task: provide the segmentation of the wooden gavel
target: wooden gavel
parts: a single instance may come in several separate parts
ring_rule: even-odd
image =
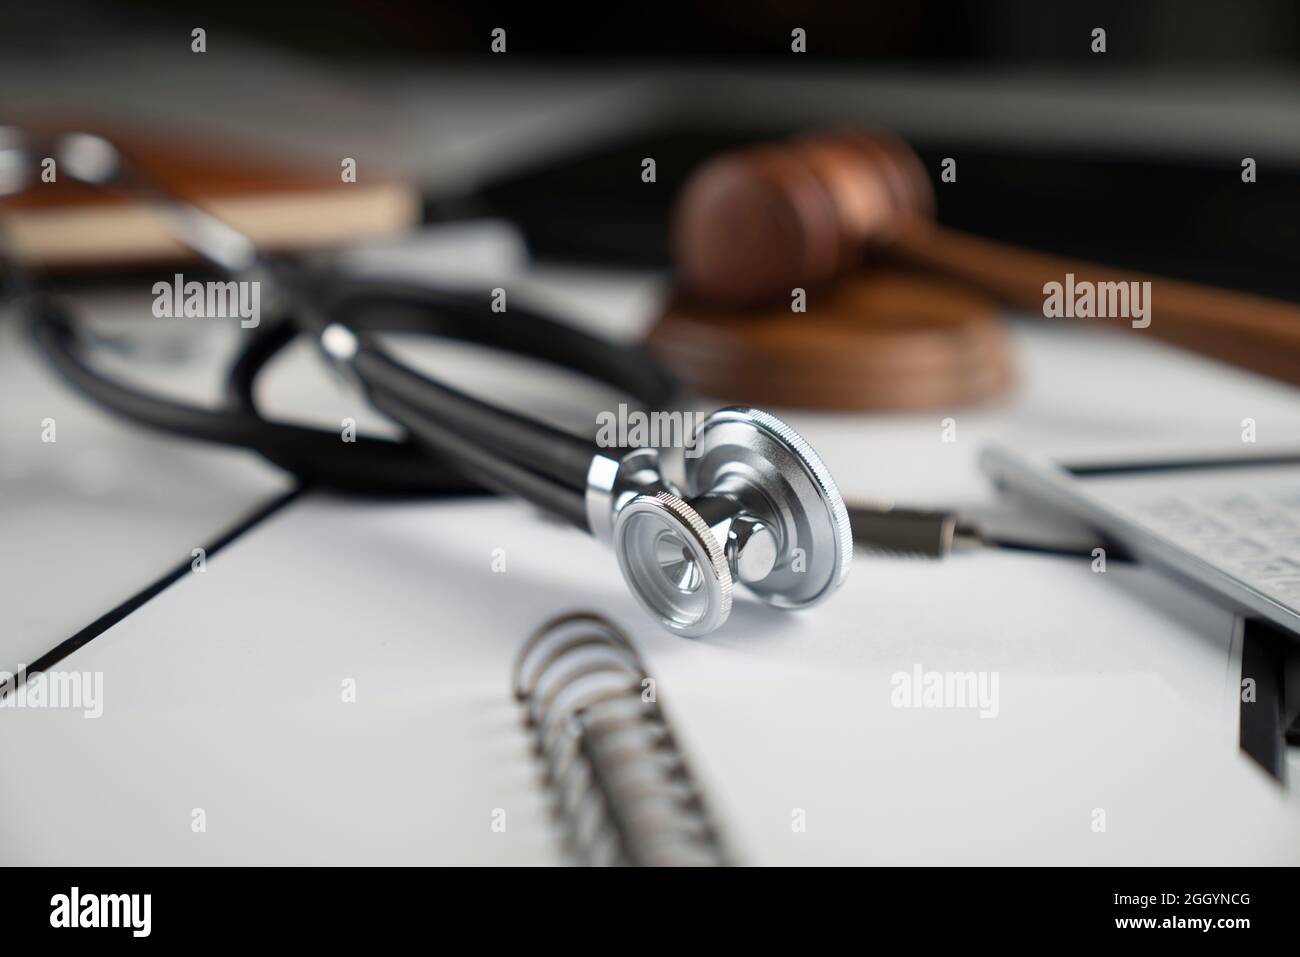
[[[1293,383],[1300,383],[1300,306],[1263,297],[1046,255],[952,231],[933,223],[934,192],[918,157],[900,141],[881,135],[840,131],[745,149],[717,157],[698,169],[680,195],[673,229],[679,275],[691,298],[722,307],[751,310],[782,300],[788,303],[793,289],[824,287],[874,261],[946,278],[1017,309],[1043,315],[1046,283],[1064,283],[1069,272],[1077,285],[1150,282],[1149,325],[1130,334],[1147,333],[1189,349]],[[1129,318],[1077,320],[1130,327]]]

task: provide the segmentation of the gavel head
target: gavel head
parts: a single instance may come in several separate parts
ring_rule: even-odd
[[[710,160],[694,173],[679,197],[675,211],[674,246],[680,275],[692,294],[720,304],[751,306],[789,295],[793,288],[815,286],[855,267],[868,249],[886,247],[908,223],[928,217],[933,209],[933,191],[919,159],[902,143],[884,135],[838,132],[739,150]]]

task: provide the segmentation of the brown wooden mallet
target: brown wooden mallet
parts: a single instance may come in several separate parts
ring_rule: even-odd
[[[903,143],[884,135],[846,131],[806,137],[721,155],[698,169],[679,196],[674,225],[674,243],[682,290],[651,337],[651,345],[670,360],[684,361],[692,332],[707,328],[716,348],[731,347],[742,358],[756,327],[735,321],[761,314],[782,327],[784,341],[807,352],[820,327],[840,322],[861,328],[880,324],[904,334],[893,306],[876,315],[843,313],[834,291],[844,283],[911,283],[910,316],[931,315],[930,340],[941,327],[968,338],[972,325],[984,324],[985,352],[965,350],[970,360],[999,363],[1002,374],[964,377],[989,384],[988,395],[1008,382],[1006,343],[988,330],[997,303],[1042,315],[1046,285],[1073,273],[1076,285],[1151,281],[1150,326],[1130,334],[1149,334],[1244,367],[1293,382],[1300,382],[1300,307],[1281,301],[1041,254],[955,232],[933,223],[934,193],[919,159]],[[757,401],[764,386],[754,378],[762,369],[736,367],[728,382]],[[808,402],[816,407],[870,408],[916,407],[917,400],[832,403]],[[761,374],[815,379],[817,369],[795,364]],[[790,312],[790,298],[795,288],[806,289],[813,303],[806,314]],[[1128,318],[1054,320],[1130,327]],[[942,397],[949,391],[931,384],[910,394]],[[953,397],[979,398],[981,389],[954,388]],[[895,369],[887,354],[877,353],[876,369]]]

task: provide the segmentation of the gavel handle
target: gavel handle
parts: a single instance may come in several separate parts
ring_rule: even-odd
[[[1076,283],[1150,282],[1149,327],[1132,331],[1149,333],[1179,346],[1292,383],[1300,384],[1300,305],[1258,296],[1041,254],[952,231],[918,219],[903,228],[889,250],[893,257],[908,264],[960,280],[1009,305],[1040,315],[1045,302],[1044,284],[1055,281],[1064,284],[1067,273],[1073,273]],[[1129,318],[1097,320],[1130,328]]]

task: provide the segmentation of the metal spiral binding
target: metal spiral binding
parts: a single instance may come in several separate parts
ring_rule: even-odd
[[[513,694],[525,709],[525,724],[535,736],[534,751],[542,765],[544,783],[555,796],[554,812],[564,827],[568,847],[583,864],[607,866],[723,865],[728,862],[703,801],[657,701],[644,693],[650,682],[643,663],[624,632],[597,614],[578,612],[551,619],[533,633],[517,654],[512,679]]]

